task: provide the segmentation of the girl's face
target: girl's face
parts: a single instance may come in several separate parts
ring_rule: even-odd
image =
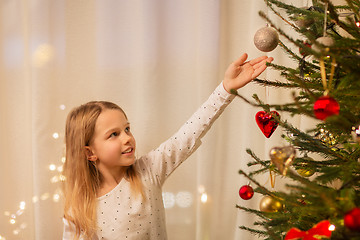
[[[135,140],[130,130],[130,124],[126,118],[122,111],[114,109],[106,109],[101,112],[96,122],[95,131],[89,149],[92,155],[96,157],[97,161],[97,167],[102,174],[107,174],[104,172],[112,172],[117,171],[123,167],[132,165],[135,160],[135,149],[136,145]]]

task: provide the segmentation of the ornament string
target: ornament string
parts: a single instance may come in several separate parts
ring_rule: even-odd
[[[328,7],[328,3],[325,3],[325,10],[324,23],[323,34],[324,38],[326,36],[327,24],[327,17]]]
[[[332,85],[332,83],[334,76],[335,70],[336,64],[337,66],[336,61],[334,57],[331,64],[331,68],[329,80],[329,91]]]
[[[325,64],[323,59],[320,59],[320,67],[322,82],[325,92],[324,91],[324,96],[326,96],[329,94],[330,88],[332,85],[332,83],[335,71],[336,63],[336,61],[334,57],[331,64],[331,67],[329,79],[329,86],[327,82],[326,73]]]

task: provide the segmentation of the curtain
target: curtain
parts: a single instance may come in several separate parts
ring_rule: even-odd
[[[221,81],[226,67],[245,51],[253,58],[263,55],[253,44],[253,35],[266,22],[257,15],[259,10],[268,11],[263,1],[215,0],[108,0],[104,1],[66,0],[2,0],[0,4],[0,160],[0,185],[2,195],[0,199],[0,239],[62,239],[62,201],[60,188],[62,165],[64,161],[64,127],[67,114],[74,107],[91,100],[103,100],[112,101],[120,105],[128,115],[137,144],[137,156],[141,155],[155,148],[173,134],[207,98]],[[270,146],[285,144],[281,137],[282,129],[277,130],[270,139],[266,139],[257,127],[254,116],[259,109],[251,106],[236,98],[203,139],[203,145],[166,181],[163,191],[169,239],[258,239],[237,228],[241,225],[252,226],[255,217],[237,210],[236,204],[257,208],[260,197],[256,195],[249,201],[241,200],[238,194],[240,186],[248,184],[248,180],[238,174],[238,169],[249,170],[247,164],[251,159],[245,150],[250,147],[260,158],[267,158]],[[251,83],[238,91],[250,100],[254,92],[269,103],[287,101],[289,93],[264,88]],[[279,47],[267,55],[275,57],[277,65],[289,62]],[[279,78],[270,68],[260,78]],[[259,182],[268,186],[269,178],[265,174]],[[294,124],[301,125],[301,119],[293,118]],[[305,5],[307,1],[294,1]]]

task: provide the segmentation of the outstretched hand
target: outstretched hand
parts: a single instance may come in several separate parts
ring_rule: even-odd
[[[226,70],[224,78],[223,83],[225,90],[229,92],[233,89],[236,90],[244,86],[251,81],[260,75],[266,68],[266,62],[272,62],[274,58],[270,57],[264,56],[253,59],[247,62],[246,60],[248,56],[245,52],[241,57],[232,63]]]

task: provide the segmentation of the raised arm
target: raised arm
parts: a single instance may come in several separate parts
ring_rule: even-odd
[[[266,69],[266,62],[271,62],[273,58],[260,57],[245,63],[248,54],[244,54],[237,60],[230,65],[226,71],[223,82],[215,90],[208,99],[172,137],[163,143],[156,149],[143,157],[142,161],[150,166],[153,177],[161,186],[166,178],[186,159],[201,145],[201,139],[235,96],[229,93],[231,89],[237,89],[245,85]]]

